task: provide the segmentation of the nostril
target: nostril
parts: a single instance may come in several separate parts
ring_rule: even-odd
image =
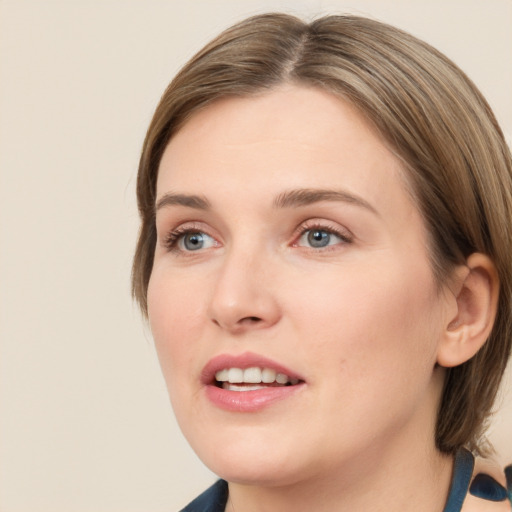
[[[262,321],[262,319],[258,317],[254,316],[249,316],[251,317],[246,317],[240,320],[242,321],[239,322],[243,323],[247,322],[248,323],[257,323]]]
[[[212,317],[212,322],[216,325],[223,328],[231,328],[236,329],[237,327],[253,325],[260,323],[264,320],[260,317],[254,316],[247,316],[249,317],[244,317],[236,321],[233,325],[229,325],[222,322]]]

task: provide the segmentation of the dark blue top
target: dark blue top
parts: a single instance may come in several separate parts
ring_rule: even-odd
[[[489,501],[504,501],[507,497],[507,490],[487,474],[480,473],[471,480],[474,467],[474,456],[468,451],[462,448],[456,455],[454,463],[454,470],[448,498],[443,512],[460,512],[468,490],[473,495]],[[228,496],[228,486],[226,481],[219,480],[182,510],[181,512],[225,512]],[[512,468],[506,468],[508,486],[512,488]],[[508,497],[512,497],[510,488]]]
[[[183,509],[181,512],[225,512],[228,496],[228,486],[226,481],[222,480],[219,480],[209,488]]]

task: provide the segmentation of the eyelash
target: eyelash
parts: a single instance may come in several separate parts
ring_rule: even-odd
[[[306,221],[299,226],[295,231],[293,236],[294,240],[292,246],[297,248],[300,238],[310,231],[317,230],[339,237],[343,243],[348,244],[353,243],[353,235],[347,230],[341,230],[336,227],[323,222],[315,221]],[[167,234],[162,243],[163,246],[170,252],[194,252],[192,251],[184,251],[178,247],[178,243],[185,235],[193,233],[203,233],[212,238],[201,226],[192,224],[178,227]],[[332,250],[332,246],[328,246],[319,248],[309,247],[313,251],[318,252]]]
[[[308,232],[317,230],[339,237],[344,244],[349,244],[353,242],[353,236],[347,229],[343,230],[324,221],[323,222],[317,221],[306,221],[300,225],[297,229],[294,237],[295,241],[293,244],[294,247],[298,246],[298,241]],[[310,247],[308,248],[316,252],[332,250],[333,246],[327,246],[322,248],[317,248]]]
[[[181,226],[173,230],[167,234],[163,241],[163,245],[168,251],[185,252],[177,247],[177,245],[181,238],[188,234],[193,233],[205,233],[204,228],[197,225],[191,224],[193,225],[189,225]]]

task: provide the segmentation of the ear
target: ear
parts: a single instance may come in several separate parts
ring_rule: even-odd
[[[440,343],[438,347],[437,362],[441,367],[455,367],[471,359],[486,342],[491,332],[496,315],[499,292],[499,278],[494,264],[488,256],[480,253],[474,253],[467,260],[466,265],[457,269],[455,279],[455,290],[449,301],[451,303]]]

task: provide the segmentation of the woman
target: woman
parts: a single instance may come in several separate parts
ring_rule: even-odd
[[[256,510],[365,510],[435,511],[508,510],[504,476],[493,469],[474,469],[474,456],[489,453],[482,434],[511,350],[512,248],[512,167],[510,153],[487,103],[466,76],[445,57],[426,44],[390,26],[360,17],[326,17],[307,24],[289,15],[273,14],[251,18],[229,29],[199,52],[168,86],[149,127],[140,163],[137,192],[142,225],[133,267],[133,292],[149,321],[174,410],[184,434],[198,455],[222,480],[183,510],[191,511]]]

